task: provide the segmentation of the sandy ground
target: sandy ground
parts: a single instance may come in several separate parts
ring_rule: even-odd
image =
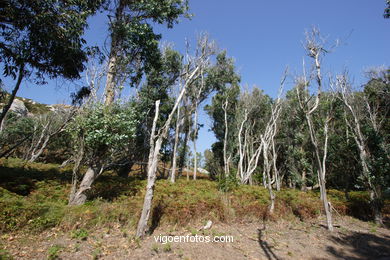
[[[324,226],[324,219],[315,219],[304,223],[297,220],[272,222],[257,222],[236,224],[213,224],[210,229],[203,231],[198,231],[202,225],[195,225],[191,227],[161,227],[155,230],[153,234],[142,241],[135,239],[133,233],[121,227],[106,228],[89,232],[86,239],[73,238],[70,232],[65,233],[56,228],[40,234],[26,236],[19,233],[1,235],[1,243],[3,248],[16,259],[48,259],[49,252],[55,251],[59,259],[214,259],[346,259],[376,259],[381,260],[390,259],[390,229],[380,228],[369,222],[364,222],[348,217],[340,217],[335,220],[335,231],[331,234]],[[211,237],[218,236],[233,236],[233,242],[225,243],[203,243],[199,242],[173,243],[162,244],[154,239],[160,235],[193,237],[202,235]]]

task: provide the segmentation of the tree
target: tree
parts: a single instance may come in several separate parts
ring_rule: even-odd
[[[51,111],[42,115],[36,116],[35,120],[34,131],[33,133],[30,147],[26,154],[25,159],[31,162],[36,161],[41,155],[48,145],[50,140],[55,136],[63,132],[74,114],[75,111],[70,109],[63,109],[59,108],[54,111]]]
[[[84,48],[86,43],[82,36],[87,25],[87,18],[95,13],[97,9],[101,6],[101,1],[78,0],[74,1],[66,0],[61,1],[53,0],[39,0],[35,1],[21,0],[7,0],[0,5],[0,62],[3,63],[3,72],[4,76],[13,78],[16,82],[14,87],[0,115],[0,124],[2,123],[20,87],[22,80],[30,78],[31,80],[34,72],[34,78],[37,83],[44,83],[44,76],[47,75],[51,78],[55,78],[60,76],[70,79],[75,79],[80,77],[80,72],[84,70],[84,63],[87,59],[87,49]]]
[[[389,129],[390,121],[388,117],[390,110],[389,97],[390,99],[390,87],[388,74],[384,73],[378,77],[373,76],[366,85],[363,93],[353,93],[351,85],[346,74],[339,76],[336,83],[339,96],[345,107],[345,121],[354,139],[358,149],[362,171],[361,178],[365,186],[370,192],[370,201],[375,221],[379,224],[383,226],[383,218],[381,212],[383,201],[383,189],[389,186],[389,167],[390,163],[389,142]]]
[[[128,155],[134,148],[136,127],[138,123],[137,118],[137,112],[134,101],[127,104],[114,104],[107,106],[97,102],[87,104],[84,108],[80,110],[77,116],[73,118],[68,130],[73,138],[76,164],[75,165],[71,194],[69,200],[69,205],[82,205],[87,199],[87,193],[96,179],[106,170],[126,164],[128,160]],[[87,165],[88,168],[78,186],[78,167],[82,164]]]
[[[306,33],[306,39],[305,50],[307,51],[307,55],[313,60],[313,77],[312,76],[308,79],[305,71],[303,77],[297,79],[297,85],[304,90],[304,95],[301,96],[299,90],[297,93],[298,98],[301,109],[305,115],[306,120],[317,165],[317,170],[321,196],[326,216],[328,230],[333,231],[332,217],[330,203],[328,202],[326,188],[326,162],[328,149],[329,129],[329,123],[331,119],[331,109],[329,108],[325,110],[325,115],[320,115],[319,118],[320,124],[318,125],[319,131],[315,124],[315,112],[318,111],[320,100],[324,86],[321,71],[321,56],[328,52],[324,48],[324,41],[318,29],[313,27],[312,30]],[[314,98],[310,95],[309,90],[312,78],[315,80],[317,87],[317,92]],[[319,132],[324,133],[319,136]]]
[[[160,65],[160,52],[158,46],[158,42],[162,36],[153,31],[152,23],[165,24],[171,29],[181,15],[187,15],[188,5],[187,0],[151,0],[141,1],[115,0],[109,8],[110,12],[110,19],[109,26],[111,43],[108,58],[108,70],[105,89],[105,104],[108,105],[114,101],[117,88],[123,85],[128,78],[131,84],[137,84],[145,71],[150,71],[153,67],[158,68]]]
[[[163,126],[157,131],[156,125],[159,113],[160,100],[155,101],[155,115],[150,137],[150,150],[148,160],[148,168],[147,183],[142,212],[138,223],[136,235],[138,237],[142,237],[146,234],[149,217],[152,206],[158,161],[163,140],[167,138],[169,128],[174,115],[189,86],[198,78],[201,77],[201,73],[205,71],[209,63],[210,56],[215,52],[214,45],[207,40],[199,40],[195,57],[191,57],[185,65],[184,70],[181,74],[181,78],[179,80],[180,92],[175,101],[174,105]]]
[[[213,144],[213,157],[223,166],[225,177],[229,174],[229,164],[230,160],[234,154],[234,136],[233,125],[235,121],[235,111],[240,91],[239,83],[241,78],[235,70],[234,60],[228,57],[225,50],[217,56],[217,64],[209,74],[208,79],[207,77],[208,84],[214,85],[214,87],[217,92],[214,96],[210,105],[205,106],[205,109],[212,121],[212,129],[218,141],[217,143]]]
[[[387,2],[386,4],[387,6],[384,11],[384,17],[386,18],[390,18],[390,0],[385,1]]]

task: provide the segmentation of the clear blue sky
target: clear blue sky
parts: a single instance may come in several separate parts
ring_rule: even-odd
[[[324,35],[328,35],[330,40],[341,39],[343,44],[339,47],[324,60],[326,71],[339,72],[346,66],[354,78],[356,84],[363,84],[362,72],[369,67],[382,65],[389,66],[390,56],[390,19],[383,19],[383,11],[385,7],[385,0],[300,0],[296,1],[286,0],[265,1],[253,0],[190,0],[191,11],[194,15],[192,20],[182,19],[181,23],[169,30],[158,26],[157,31],[163,33],[163,41],[174,42],[178,50],[183,50],[185,37],[194,42],[195,34],[206,31],[210,33],[211,38],[216,40],[221,49],[227,49],[228,55],[235,58],[237,68],[242,77],[242,84],[251,86],[256,85],[265,90],[266,93],[275,96],[281,75],[288,64],[291,71],[299,73],[304,53],[302,47],[302,42],[304,38],[304,31],[314,25],[319,27]],[[30,83],[24,83],[19,95],[45,103],[59,103],[69,101],[69,92],[74,91],[74,87],[57,79],[44,86],[34,86]],[[86,38],[90,44],[103,44],[107,37],[106,26],[107,21],[105,15],[98,15],[90,20],[90,28],[86,34]],[[200,132],[200,137],[198,143],[198,150],[202,151],[209,147],[215,140],[212,133],[208,131],[208,118],[202,113],[200,122],[206,125]]]

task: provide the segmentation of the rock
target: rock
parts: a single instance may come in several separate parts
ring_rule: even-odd
[[[197,168],[197,171],[203,174],[209,174],[209,172],[205,169],[201,168]]]
[[[19,100],[20,99],[15,99],[12,104],[9,111],[11,111],[21,116],[27,116],[28,112],[29,112],[23,101]]]
[[[205,226],[200,229],[201,230],[206,230],[211,228],[212,224],[213,224],[211,220],[208,220],[208,221]]]

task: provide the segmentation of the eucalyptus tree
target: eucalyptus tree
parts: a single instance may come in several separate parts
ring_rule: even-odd
[[[159,116],[160,100],[156,100],[155,105],[155,115],[153,121],[150,137],[150,146],[147,171],[148,171],[147,182],[142,212],[138,223],[136,235],[138,237],[143,237],[146,233],[152,205],[156,175],[161,146],[163,141],[167,138],[168,132],[173,118],[189,86],[195,81],[202,76],[202,73],[206,70],[210,63],[209,62],[211,57],[215,52],[214,43],[206,39],[199,39],[198,42],[197,49],[194,56],[187,59],[179,78],[177,84],[180,90],[178,95],[175,100],[173,107],[164,123],[161,127],[156,126]]]
[[[88,191],[91,189],[94,182],[104,171],[110,169],[126,164],[128,160],[128,156],[135,147],[135,140],[136,128],[138,124],[138,116],[141,112],[136,110],[135,102],[131,102],[123,104],[114,104],[107,106],[98,102],[92,102],[85,105],[72,120],[68,129],[69,133],[72,137],[73,141],[76,161],[73,175],[72,188],[69,200],[69,205],[79,205],[85,203],[88,197]],[[82,177],[79,184],[79,165],[85,165],[89,167]]]
[[[188,4],[187,0],[148,0],[142,1],[116,0],[108,5],[109,15],[110,44],[108,58],[108,70],[105,89],[105,104],[109,105],[115,100],[115,92],[129,79],[131,84],[137,84],[141,79],[144,72],[148,72],[154,67],[160,66],[159,61],[160,52],[158,45],[161,35],[154,32],[152,24],[155,23],[162,24],[166,24],[168,28],[172,28],[174,24],[178,22],[179,17],[183,15],[188,17]]]
[[[171,46],[168,45],[161,48],[161,67],[152,69],[146,74],[146,79],[136,97],[140,110],[145,112],[144,116],[140,122],[137,132],[137,143],[139,148],[136,158],[140,161],[146,161],[148,157],[148,153],[150,149],[150,143],[149,143],[154,115],[155,113],[155,101],[160,100],[161,104],[159,108],[159,115],[156,123],[158,128],[163,125],[172,109],[174,102],[174,89],[183,69],[183,56],[177,51],[173,50]],[[166,146],[168,145],[165,141],[162,146]]]
[[[213,85],[217,92],[212,99],[210,105],[206,105],[205,109],[212,121],[212,126],[211,128],[217,140],[217,141],[212,147],[213,157],[223,166],[225,178],[229,175],[229,165],[231,160],[235,153],[236,146],[233,141],[235,137],[234,132],[235,113],[240,91],[239,83],[240,81],[240,76],[236,71],[233,59],[228,57],[224,51],[217,56],[217,64],[209,74],[208,80],[212,86]]]
[[[298,96],[308,95],[302,85],[298,85],[287,91],[284,104],[285,108],[282,112],[280,131],[276,137],[279,150],[278,155],[281,173],[281,178],[283,178],[287,186],[291,188],[299,187],[303,190],[307,190],[307,186],[317,183],[317,179],[313,174],[313,160],[310,137],[304,112],[300,108]]]
[[[359,159],[362,170],[361,179],[365,186],[370,192],[370,201],[373,211],[374,218],[377,223],[383,225],[383,218],[381,212],[383,204],[383,190],[389,186],[390,180],[389,176],[390,156],[389,134],[390,124],[389,116],[390,110],[390,105],[389,101],[390,97],[390,78],[388,72],[382,72],[380,76],[374,75],[366,85],[363,92],[354,92],[346,74],[339,76],[336,82],[339,96],[345,107],[345,121],[356,144],[359,152]]]
[[[296,79],[296,84],[300,87],[296,88],[299,105],[305,116],[308,128],[317,166],[318,179],[320,188],[321,200],[322,200],[326,216],[328,230],[333,231],[331,208],[330,204],[327,198],[326,185],[326,163],[328,152],[329,126],[332,117],[331,115],[332,111],[331,107],[326,108],[325,111],[320,111],[319,106],[323,91],[324,88],[323,77],[321,69],[321,60],[323,55],[328,52],[324,48],[325,42],[317,28],[312,28],[311,31],[306,32],[306,36],[305,49],[307,53],[307,56],[313,60],[312,69],[309,75],[309,79],[304,66],[304,72],[303,76]],[[310,88],[314,79],[316,86],[316,93],[313,98],[310,92]],[[303,88],[303,92],[299,92],[299,88]],[[332,104],[331,99],[328,103]],[[319,122],[318,125],[314,123]]]
[[[48,146],[53,137],[60,134],[61,132],[65,131],[67,125],[71,119],[74,114],[75,110],[73,109],[65,109],[59,108],[54,111],[35,116],[34,121],[34,130],[32,135],[29,149],[25,155],[25,159],[30,162],[34,162],[41,156],[43,152]]]
[[[45,76],[52,78],[61,77],[72,79],[80,78],[80,72],[84,71],[84,63],[87,59],[87,50],[85,46],[86,41],[82,37],[87,24],[87,18],[94,14],[101,6],[102,1],[77,0],[73,1],[41,0],[34,1],[22,0],[5,0],[0,6],[0,61],[2,65],[4,75],[16,81],[15,85],[8,98],[0,115],[0,123],[1,125],[24,79],[33,79],[37,83],[45,83]]]

